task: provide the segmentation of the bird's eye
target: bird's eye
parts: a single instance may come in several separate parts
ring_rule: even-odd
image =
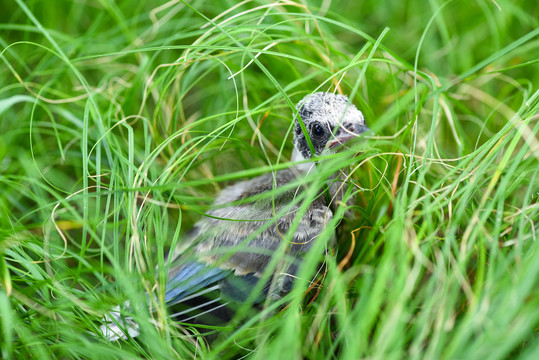
[[[325,133],[324,129],[323,128],[319,123],[315,123],[312,128],[312,134],[316,137],[322,137]]]

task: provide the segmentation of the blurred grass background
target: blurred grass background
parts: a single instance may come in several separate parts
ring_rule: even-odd
[[[535,1],[484,0],[468,1],[242,1],[17,1],[3,1],[0,17],[1,78],[0,85],[0,357],[5,359],[106,358],[213,358],[428,359],[536,359],[539,355],[539,274],[538,209],[539,9]],[[335,90],[351,96],[375,135],[338,159],[350,169],[350,192],[336,214],[342,217],[335,251],[325,257],[327,272],[319,297],[307,306],[299,288],[289,296],[290,306],[280,314],[218,329],[213,342],[197,335],[202,329],[174,325],[162,311],[150,315],[144,305],[146,291],[159,292],[156,284],[165,280],[163,272],[153,273],[170,247],[182,242],[182,235],[206,211],[220,189],[233,182],[286,165],[292,148],[289,131],[295,103],[310,92]],[[129,298],[145,332],[139,339],[109,344],[98,333],[99,322],[106,310]],[[313,254],[312,266],[324,258]]]

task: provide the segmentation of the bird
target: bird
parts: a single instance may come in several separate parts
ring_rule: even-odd
[[[267,300],[276,302],[291,291],[304,256],[334,216],[327,196],[323,196],[323,188],[318,196],[311,197],[305,212],[298,212],[303,203],[299,201],[306,188],[302,180],[308,174],[316,171],[317,159],[333,153],[342,145],[368,131],[362,112],[344,95],[327,92],[316,92],[307,95],[297,103],[293,123],[293,148],[290,167],[236,183],[223,189],[217,197],[207,215],[195,223],[192,229],[185,234],[185,243],[189,244],[191,251],[185,251],[185,246],[170,253],[170,269],[167,276],[164,299],[172,319],[181,322],[197,322],[200,318],[211,323],[213,319],[228,321],[233,317],[230,313],[234,306],[249,301],[251,306],[257,307]],[[130,307],[127,303],[109,311],[102,320],[100,328],[101,334],[110,341],[139,336],[140,329],[134,319],[123,315],[122,310]],[[270,269],[270,276],[263,276],[276,256],[280,256]],[[329,190],[331,196],[337,196],[334,183]],[[259,289],[258,293],[253,293],[255,288]]]

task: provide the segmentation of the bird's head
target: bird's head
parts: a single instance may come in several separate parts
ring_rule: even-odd
[[[332,153],[339,146],[369,130],[366,126],[363,115],[349,100],[347,96],[330,93],[320,92],[314,94],[310,94],[304,97],[296,106],[300,119],[296,116],[294,127],[294,152],[291,160],[297,161],[306,160],[312,158],[312,153],[306,137],[309,136],[316,156]],[[304,124],[308,134],[305,134],[300,124],[300,120]]]

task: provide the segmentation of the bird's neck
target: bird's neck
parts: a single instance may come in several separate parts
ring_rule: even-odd
[[[333,203],[335,203],[342,200],[344,193],[346,192],[347,186],[345,183],[346,173],[345,171],[336,172],[336,173],[329,177],[327,183],[329,187],[329,192]],[[312,173],[313,171],[317,171],[316,165],[314,161],[308,161],[295,165],[294,168],[300,171],[305,174]],[[297,162],[306,160],[298,150],[294,148],[292,154],[291,161]]]
[[[316,168],[315,163],[313,160],[305,162],[295,165],[295,168],[303,172],[307,172],[311,171]],[[294,149],[292,153],[291,161],[295,162],[304,161],[306,160],[303,156],[300,151],[295,148]]]

